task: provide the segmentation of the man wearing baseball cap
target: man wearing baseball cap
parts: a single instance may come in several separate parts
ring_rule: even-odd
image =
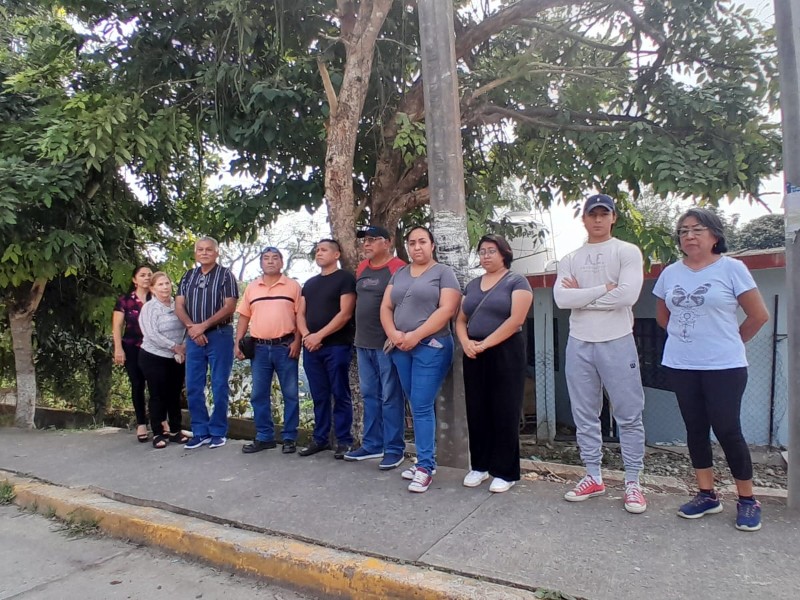
[[[643,261],[641,252],[636,246],[612,237],[612,231],[617,215],[614,200],[604,193],[587,198],[583,211],[583,222],[588,234],[587,243],[559,261],[557,278],[554,288],[554,300],[560,308],[571,309],[569,337],[566,352],[565,373],[581,458],[586,468],[586,476],[564,496],[567,501],[577,502],[606,493],[601,474],[602,446],[600,415],[603,405],[603,387],[607,391],[618,428],[625,473],[624,507],[630,513],[643,513],[646,508],[646,501],[639,484],[639,476],[643,466],[645,436],[642,418],[644,399],[637,351],[632,333],[634,319],[632,308],[639,296],[643,282]]]
[[[393,469],[402,463],[404,458],[404,401],[401,387],[392,359],[382,350],[387,338],[380,321],[380,307],[384,292],[392,275],[406,263],[392,255],[392,240],[389,231],[381,226],[371,225],[357,232],[357,236],[361,241],[365,258],[358,266],[356,272],[356,288],[357,300],[355,314],[356,327],[355,344],[357,352],[360,386],[364,404],[364,418],[362,446],[345,454],[344,459],[348,461],[361,461],[369,459],[381,459],[378,467],[382,470]]]

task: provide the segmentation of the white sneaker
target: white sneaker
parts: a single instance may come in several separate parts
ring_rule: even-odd
[[[499,477],[495,477],[490,484],[489,491],[495,493],[500,493],[505,492],[515,485],[516,481],[507,481]]]
[[[416,469],[412,482],[408,485],[408,489],[410,492],[421,493],[426,492],[432,482],[432,477],[425,468],[420,467]]]
[[[401,473],[401,477],[406,480],[413,480],[417,469],[416,465],[412,465],[410,468],[406,469]],[[436,467],[429,473],[432,475],[436,475]]]
[[[463,485],[470,488],[479,486],[482,482],[486,480],[489,476],[488,472],[482,471],[470,470],[465,477],[463,481]]]

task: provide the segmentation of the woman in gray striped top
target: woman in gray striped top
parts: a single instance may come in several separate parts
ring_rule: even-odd
[[[139,363],[147,382],[150,398],[149,413],[153,435],[153,447],[158,449],[165,448],[169,441],[184,444],[189,440],[182,432],[181,423],[180,397],[185,377],[185,342],[186,328],[174,313],[174,300],[172,296],[172,282],[164,272],[156,272],[151,277],[151,291],[154,297],[143,305],[139,318],[139,324],[143,334],[143,339],[139,356]],[[163,424],[166,418],[169,428],[165,430]]]

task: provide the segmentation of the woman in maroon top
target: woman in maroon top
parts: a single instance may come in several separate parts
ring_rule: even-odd
[[[150,280],[152,273],[150,267],[142,265],[135,268],[132,275],[132,284],[129,292],[118,299],[113,312],[112,323],[114,346],[114,364],[125,366],[131,385],[132,399],[137,421],[137,439],[143,443],[148,441],[145,395],[145,378],[139,366],[139,351],[143,336],[138,324],[139,313],[143,305],[150,297]]]

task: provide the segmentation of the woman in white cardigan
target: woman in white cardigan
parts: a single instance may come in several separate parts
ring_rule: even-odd
[[[147,383],[150,397],[149,412],[153,435],[153,447],[159,449],[165,448],[170,441],[185,444],[189,439],[182,433],[181,420],[180,398],[185,378],[185,327],[174,313],[174,300],[172,296],[172,282],[164,272],[153,273],[150,281],[153,298],[142,307],[139,318],[139,324],[143,334],[143,340],[139,356],[139,363]],[[166,430],[162,424],[166,420],[169,426]]]

